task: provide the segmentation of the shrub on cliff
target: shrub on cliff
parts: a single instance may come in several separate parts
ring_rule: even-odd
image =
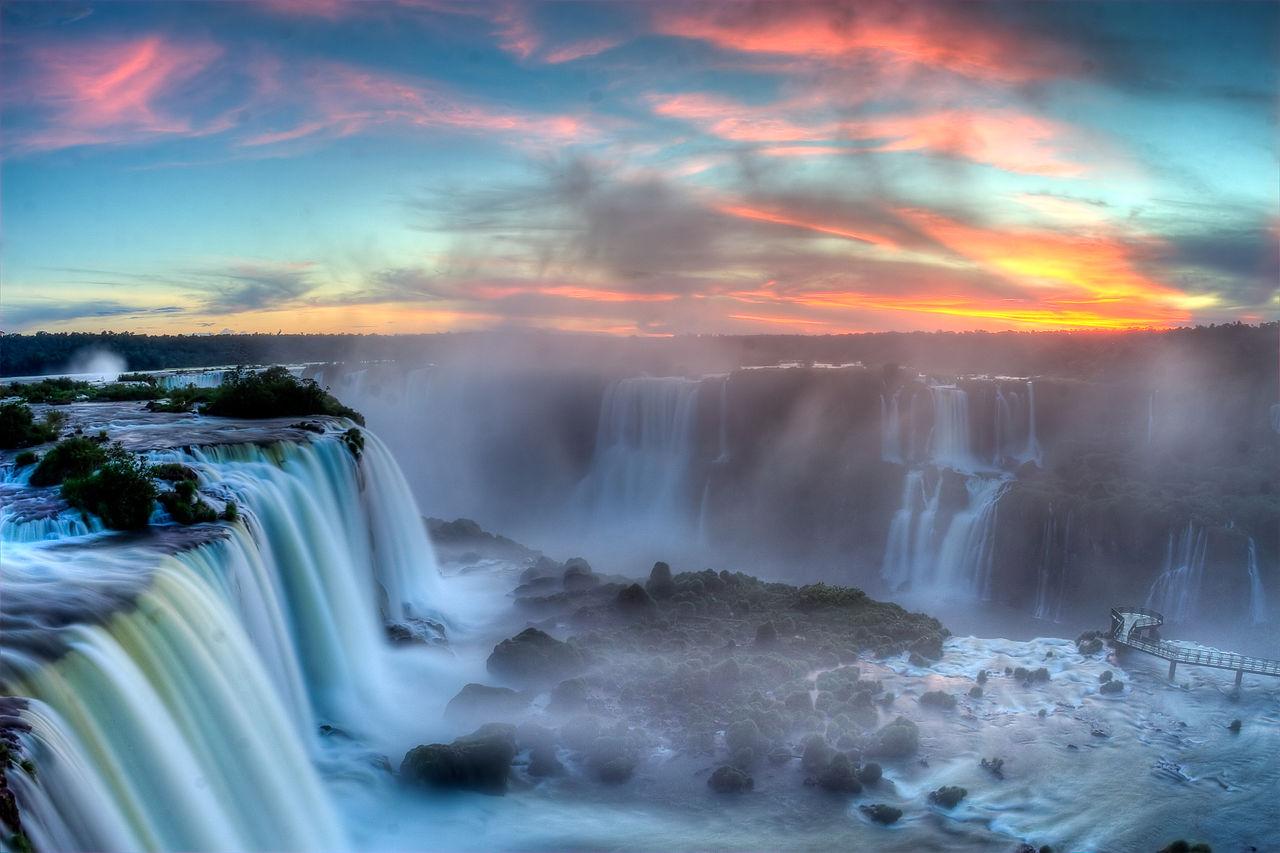
[[[217,520],[218,514],[210,505],[197,496],[195,480],[183,479],[176,483],[174,489],[159,496],[160,503],[174,520],[181,524],[190,524],[211,522]]]
[[[8,450],[27,447],[55,440],[64,418],[61,413],[49,412],[43,421],[37,422],[28,406],[12,402],[0,405],[0,449]]]
[[[275,366],[259,372],[252,372],[239,369],[231,372],[211,395],[211,399],[202,410],[204,414],[254,419],[292,416],[325,415],[349,418],[364,426],[364,416],[341,403],[311,379],[298,379],[282,366]]]
[[[967,796],[967,789],[957,786],[944,786],[931,792],[928,798],[930,802],[948,809],[954,808],[961,801]]]
[[[72,506],[98,516],[107,528],[115,530],[135,530],[147,527],[157,496],[155,487],[149,476],[149,468],[136,458],[121,454],[112,457],[96,471],[86,476],[69,477],[62,483],[62,495]]]
[[[83,437],[72,437],[58,443],[45,454],[31,476],[30,483],[34,486],[49,486],[58,484],[71,477],[86,477],[108,460],[108,450],[99,443]]]

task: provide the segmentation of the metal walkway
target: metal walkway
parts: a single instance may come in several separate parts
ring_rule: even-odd
[[[1280,677],[1280,661],[1245,656],[1208,649],[1193,648],[1159,639],[1157,630],[1163,623],[1163,616],[1156,611],[1137,607],[1111,608],[1111,636],[1114,641],[1123,646],[1136,649],[1170,661],[1169,678],[1173,679],[1178,663],[1232,670],[1236,672],[1236,686],[1240,684],[1245,673]]]

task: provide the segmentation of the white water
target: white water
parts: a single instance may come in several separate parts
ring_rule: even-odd
[[[953,386],[930,386],[934,410],[934,420],[930,440],[930,457],[935,465],[963,472],[971,472],[978,467],[972,448],[970,433],[968,395],[964,390]]]
[[[1042,466],[1043,452],[1038,439],[1035,393],[1035,381],[1027,381],[1028,409],[1028,435],[1026,447],[1022,455],[1021,462],[1033,462],[1038,466]]]
[[[1071,534],[1072,513],[1068,511],[1061,540],[1059,542],[1057,518],[1051,506],[1042,534],[1041,559],[1037,579],[1037,589],[1033,613],[1035,618],[1056,621],[1061,621],[1064,601]]]
[[[1205,530],[1189,522],[1186,528],[1175,540],[1175,534],[1170,532],[1163,569],[1150,588],[1145,606],[1161,613],[1168,622],[1186,622],[1197,616],[1203,579],[1208,539]]]
[[[900,400],[902,389],[900,388],[887,398],[882,394],[880,398],[881,412],[881,458],[885,461],[900,463],[904,461],[901,435]]]
[[[11,593],[5,616],[39,625],[40,617],[12,613],[23,601],[36,608],[110,601],[103,585],[145,585],[135,608],[122,610],[103,625],[73,623],[57,635],[69,651],[52,662],[32,651],[5,653],[14,694],[33,700],[22,716],[32,729],[21,737],[39,772],[35,781],[16,769],[10,775],[28,833],[40,849],[322,850],[351,848],[315,767],[317,726],[323,720],[355,734],[379,727],[406,710],[388,707],[392,649],[385,640],[384,619],[443,616],[435,558],[403,479],[381,442],[368,433],[361,463],[333,436],[306,444],[236,445],[153,456],[195,467],[204,495],[235,499],[242,517],[221,537],[166,557],[143,539],[111,563],[106,551],[5,542],[4,585]]]
[[[607,389],[602,405],[592,466],[580,486],[579,498],[588,514],[598,522],[609,524],[674,525],[676,530],[688,526],[693,509],[688,480],[693,460],[699,381],[680,377],[636,377],[617,381]]]
[[[902,504],[892,519],[880,575],[893,590],[909,585],[918,592],[926,589],[938,594],[959,594],[971,598],[990,599],[992,590],[992,575],[998,501],[1008,487],[1008,480],[973,476],[966,478],[967,503],[944,522],[942,529],[938,527],[939,504],[942,487],[942,477],[935,474],[930,484],[925,470],[913,469],[905,473]]]
[[[1250,621],[1255,625],[1260,625],[1269,621],[1269,612],[1259,570],[1256,543],[1251,536],[1248,541],[1247,554],[1247,573],[1249,581],[1250,593],[1249,605]]]

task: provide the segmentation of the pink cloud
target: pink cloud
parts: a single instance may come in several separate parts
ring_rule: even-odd
[[[653,25],[659,33],[709,42],[723,49],[748,54],[798,58],[830,64],[844,64],[863,57],[894,61],[990,81],[1024,83],[1064,73],[1077,65],[1060,45],[1001,28],[975,14],[966,4],[861,2],[857,4],[792,2],[772,4],[731,3],[664,6],[656,8]]]
[[[186,88],[221,56],[219,47],[206,43],[180,43],[155,34],[128,40],[83,44],[44,45],[33,49],[29,58],[29,73],[14,81],[5,97],[11,106],[33,109],[40,117],[39,129],[17,132],[12,138],[18,150],[53,150],[77,145],[136,142],[168,136],[204,135],[226,129],[231,123],[223,116],[201,122],[191,119]]]
[[[300,79],[290,96],[295,104],[301,101],[301,118],[290,127],[260,133],[242,141],[245,146],[262,146],[320,135],[344,137],[377,127],[450,128],[462,131],[517,134],[542,140],[572,142],[589,134],[584,121],[575,116],[530,114],[473,102],[425,81],[388,75],[335,62],[312,66]],[[263,89],[274,92],[274,72],[263,72]]]
[[[598,55],[612,49],[621,43],[621,39],[603,37],[570,43],[559,48],[548,51],[544,57],[544,61],[550,64],[558,64]]]

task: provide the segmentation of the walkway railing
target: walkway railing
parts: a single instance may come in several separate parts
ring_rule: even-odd
[[[1172,677],[1177,663],[1183,663],[1232,670],[1237,673],[1237,684],[1244,673],[1276,676],[1280,677],[1280,661],[1246,656],[1206,649],[1193,648],[1150,637],[1163,622],[1163,616],[1155,611],[1138,607],[1123,607],[1111,609],[1112,637],[1115,642],[1170,661],[1170,677]]]

